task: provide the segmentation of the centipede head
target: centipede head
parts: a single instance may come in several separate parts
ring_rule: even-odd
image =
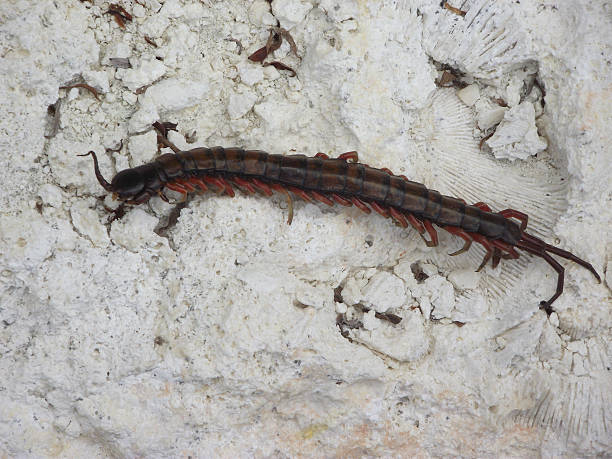
[[[92,156],[94,164],[94,169],[96,177],[101,186],[106,190],[113,193],[113,197],[123,201],[140,201],[146,198],[150,195],[145,192],[145,178],[135,169],[127,169],[120,172],[114,177],[110,183],[103,177],[100,171],[96,154],[92,151],[78,156]]]
[[[145,187],[145,182],[143,177],[136,169],[127,169],[122,171],[121,171],[115,175],[111,182],[112,191],[117,195],[120,200],[129,200],[141,194]]]

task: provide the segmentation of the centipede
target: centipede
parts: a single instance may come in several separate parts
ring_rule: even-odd
[[[327,205],[355,206],[368,215],[373,211],[405,228],[413,227],[429,247],[439,246],[439,238],[435,226],[463,240],[463,247],[449,255],[456,256],[468,251],[475,242],[485,249],[484,259],[475,271],[480,271],[490,262],[495,269],[502,259],[516,259],[520,256],[517,249],[545,260],[557,273],[556,290],[550,299],[540,301],[540,306],[549,316],[553,311],[552,305],[564,291],[565,269],[552,255],[569,260],[589,270],[600,283],[600,276],[591,264],[568,251],[558,248],[527,232],[528,214],[510,208],[495,212],[484,202],[468,204],[462,199],[444,195],[402,175],[396,175],[386,168],[375,168],[359,162],[358,152],[350,151],[333,158],[321,152],[313,156],[272,154],[257,150],[246,150],[241,148],[201,147],[183,151],[167,139],[162,123],[154,123],[160,144],[171,149],[173,153],[164,153],[151,162],[118,172],[109,183],[102,174],[94,151],[79,156],[92,156],[95,175],[99,184],[123,205],[141,205],[156,196],[168,202],[164,189],[172,190],[185,196],[190,192],[211,190],[233,197],[237,188],[246,193],[270,196],[275,192],[283,193],[288,203],[288,225],[293,221],[293,196],[308,202],[318,202]]]

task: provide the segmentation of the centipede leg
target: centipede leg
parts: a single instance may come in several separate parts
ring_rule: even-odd
[[[185,188],[188,192],[192,192],[196,191],[195,187],[186,180],[177,180],[176,183],[181,186]]]
[[[108,223],[112,223],[116,220],[120,220],[125,214],[125,210],[126,206],[124,202],[123,202],[115,209],[109,211],[113,213],[111,217],[108,221]]]
[[[521,222],[520,228],[523,232],[526,228],[528,223],[528,215],[522,212],[518,211],[514,209],[504,209],[498,213],[506,218],[515,218]]]
[[[169,182],[164,185],[169,189],[186,195],[188,192],[189,191],[182,186],[176,183],[173,183]]]
[[[381,171],[385,172],[390,175],[394,175],[392,171],[389,169],[385,167],[380,169]]]
[[[327,154],[320,152],[319,152],[314,156],[317,158],[326,159],[330,159],[330,158]]]
[[[493,246],[499,249],[504,252],[503,257],[505,259],[515,259],[519,258],[519,254],[515,251],[513,246],[507,243],[500,240],[494,240],[490,241]]]
[[[493,269],[497,268],[498,265],[501,260],[501,251],[499,248],[495,247],[494,247],[493,251],[492,262],[492,267]]]
[[[268,196],[271,196],[273,193],[269,186],[265,183],[255,178],[252,178],[251,181],[255,187],[261,191]]]
[[[426,230],[424,224],[424,222],[417,218],[411,213],[406,213],[405,215],[409,224],[415,228],[419,234],[422,239],[428,247],[434,246],[433,241],[425,238],[425,234]],[[435,229],[434,232],[435,234]]]
[[[469,233],[475,241],[480,244],[486,249],[486,253],[480,265],[475,272],[480,272],[486,265],[491,258],[493,254],[493,248],[488,239],[480,234],[474,233]]]
[[[536,247],[540,250],[550,252],[561,257],[572,261],[582,266],[591,272],[599,283],[601,282],[601,278],[592,265],[584,260],[581,259],[570,252],[548,244],[536,237],[527,233],[523,233],[521,241],[515,246],[522,249],[524,244]]]
[[[302,199],[307,202],[312,202],[312,199],[306,191],[298,188],[297,187],[289,186],[288,189],[290,191]]]
[[[562,294],[564,286],[564,268],[551,256],[546,251],[546,244],[536,238],[537,242],[525,241],[524,240],[520,241],[518,247],[544,259],[558,274],[557,287],[553,296],[547,301],[542,300],[540,303],[540,308],[544,310],[549,316],[553,311],[551,304]],[[541,246],[538,242],[542,242]]]
[[[557,286],[555,294],[547,301],[541,301],[540,306],[548,315],[552,314],[553,310],[551,306],[554,301],[562,294],[564,286],[564,268],[553,258],[547,253],[543,252],[541,255],[544,260],[548,262],[558,274]]]
[[[469,250],[474,239],[466,232],[462,228],[450,226],[446,226],[442,228],[452,234],[462,238],[465,242],[462,248],[454,252],[449,254],[449,256],[455,256],[464,253]]]
[[[288,215],[287,224],[291,226],[293,218],[294,213],[293,202],[291,195],[287,189],[281,185],[279,184],[271,184],[272,189],[273,189],[286,195],[287,200],[288,210]]]
[[[426,219],[423,221],[425,229],[429,235],[431,239],[431,241],[426,241],[426,245],[429,247],[433,247],[438,246],[438,237],[437,233],[432,224],[429,220]]]
[[[204,177],[203,179],[205,182],[216,186],[217,188],[216,192],[219,196],[223,194],[225,190],[225,188],[223,184],[219,182],[216,178],[212,177]]]
[[[371,214],[371,209],[367,206],[368,205],[359,199],[354,196],[350,198],[353,204],[358,208],[367,214]]]
[[[391,217],[393,217],[396,221],[401,227],[406,228],[409,224],[404,215],[398,211],[393,207],[390,207],[389,209]]]
[[[375,201],[371,201],[370,204],[373,210],[374,210],[381,215],[386,218],[389,218],[390,216],[389,210],[381,206]]]
[[[410,213],[406,213],[405,215],[407,219],[411,226],[417,230],[421,236],[425,233],[425,229],[422,222],[414,216],[414,215]]]
[[[316,200],[320,202],[324,203],[330,206],[333,206],[334,202],[326,196],[322,194],[315,191],[310,191],[310,195]]]
[[[344,206],[348,206],[347,207],[352,205],[352,202],[343,197],[338,195],[334,193],[335,194],[331,194],[332,199],[337,203]]]
[[[244,188],[251,193],[255,193],[256,191],[252,183],[249,182],[239,177],[233,177],[232,179],[234,183],[239,186]]]
[[[492,211],[490,207],[485,203],[483,202],[477,202],[472,205],[486,212],[490,212]]]
[[[222,195],[225,191],[229,196],[234,197],[235,193],[230,184],[226,182],[223,178],[219,177],[205,176],[201,178],[206,182],[213,185],[217,186],[218,190],[217,191],[218,195]]]
[[[196,185],[204,192],[205,192],[209,189],[208,188],[202,179],[195,177],[190,180],[190,181]]]
[[[221,184],[223,185],[224,189],[224,190],[230,197],[234,197],[235,195],[235,193],[230,183],[223,178],[221,177],[218,178],[218,179]]]
[[[349,151],[338,156],[338,159],[342,159],[342,160],[354,162],[358,162],[358,152],[356,151]]]

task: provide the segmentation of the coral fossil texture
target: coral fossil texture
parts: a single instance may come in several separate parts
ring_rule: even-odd
[[[0,440],[0,456],[216,456],[549,456],[604,455],[612,450],[611,247],[612,6],[606,1],[501,2],[489,0],[422,1],[258,0],[127,0],[115,5],[105,1],[16,1],[0,3],[0,156]],[[293,225],[286,226],[287,210],[283,197],[195,195],[183,204],[154,199],[110,223],[106,206],[116,206],[96,182],[90,159],[75,156],[94,149],[107,179],[120,169],[148,162],[158,154],[153,121],[178,122],[169,138],[181,147],[236,145],[278,153],[330,154],[359,150],[360,160],[473,202],[486,200],[496,211],[509,207],[527,211],[533,233],[592,262],[605,281],[598,285],[587,271],[566,261],[566,289],[549,318],[537,305],[552,294],[557,276],[544,261],[525,255],[475,274],[483,249],[449,257],[463,242],[441,230],[441,247],[428,249],[412,229],[400,229],[378,215],[296,201]],[[265,60],[290,66],[296,73],[248,60],[276,26],[286,29],[297,45],[297,57],[287,39]]]

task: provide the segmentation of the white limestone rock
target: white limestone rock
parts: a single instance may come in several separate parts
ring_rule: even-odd
[[[226,39],[238,38],[249,51],[262,46],[275,19],[267,2],[156,1],[123,4],[135,17],[122,30],[105,11],[104,3],[17,0],[1,3],[0,134],[0,372],[0,447],[7,456],[67,457],[144,456],[316,456],[328,451],[337,456],[474,456],[521,456],[536,451],[545,456],[603,457],[611,450],[609,361],[612,324],[609,310],[610,144],[610,87],[606,61],[612,37],[606,14],[593,14],[592,1],[557,2],[554,9],[537,2],[463,1],[464,17],[433,2],[274,1],[286,17],[292,4],[303,10],[290,31],[304,56],[287,56],[299,77],[267,67],[262,75],[239,74],[247,59]],[[281,153],[339,153],[355,149],[364,163],[393,170],[444,194],[490,203],[494,210],[512,207],[530,214],[530,232],[591,262],[606,282],[598,285],[589,272],[565,260],[565,290],[548,319],[537,303],[554,291],[555,273],[541,260],[525,256],[469,277],[484,255],[478,244],[461,257],[446,256],[463,242],[439,230],[440,247],[425,248],[415,230],[399,228],[373,212],[294,201],[295,219],[288,227],[285,198],[236,193],[236,197],[193,194],[185,205],[165,204],[157,196],[109,225],[105,208],[118,206],[94,177],[91,158],[75,156],[94,149],[108,181],[117,170],[150,161],[156,153],[151,121],[177,121],[180,130],[170,138],[183,148],[183,133],[196,133],[196,146],[235,145]],[[523,161],[500,161],[480,149],[475,126],[491,131],[510,108],[499,107],[498,97],[514,109],[521,103],[534,104],[538,124],[550,144],[549,153]],[[163,59],[165,78],[138,96],[118,78],[109,57],[128,57],[135,67],[153,56]],[[373,306],[387,307],[385,294],[370,281],[379,276],[404,284],[404,299],[388,310],[402,319],[396,324],[354,305],[371,294]],[[445,63],[465,73],[464,80],[480,87],[480,98],[468,107],[453,88],[438,88],[434,82],[437,67]],[[77,77],[105,88],[104,73],[109,85],[102,102],[57,89]],[[257,97],[252,113],[230,119],[229,96],[246,90]],[[332,302],[338,286],[343,286],[341,302]],[[157,49],[144,42],[143,34],[155,40]],[[540,84],[547,92],[542,109]],[[122,152],[109,151],[122,141]]]
[[[473,106],[480,97],[480,90],[478,84],[471,84],[462,89],[457,92],[457,96],[468,106]]]
[[[292,29],[294,26],[303,21],[306,15],[313,7],[312,3],[304,0],[278,0],[272,3],[272,10],[275,16],[279,21],[282,27],[288,30]]]
[[[165,64],[153,57],[149,57],[142,60],[137,64],[132,63],[133,67],[126,69],[119,68],[116,72],[116,77],[119,79],[132,91],[136,90],[154,82],[163,76],[167,71]]]
[[[230,95],[228,104],[227,109],[230,119],[237,119],[242,117],[248,113],[252,109],[255,104],[257,100],[257,95],[249,91],[245,90],[238,93],[234,93]]]
[[[492,137],[485,141],[491,149],[495,157],[499,159],[508,159],[512,161],[517,159],[524,160],[546,149],[547,143],[543,138],[539,136],[535,122],[535,112],[533,104],[528,102],[524,102],[507,111]]]

